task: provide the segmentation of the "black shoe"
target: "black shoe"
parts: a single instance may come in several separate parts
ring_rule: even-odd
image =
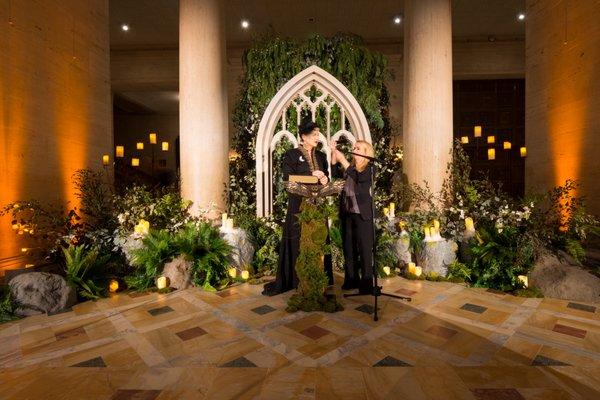
[[[351,290],[358,289],[359,287],[359,285],[355,282],[344,282],[342,286],[341,285],[342,290]]]

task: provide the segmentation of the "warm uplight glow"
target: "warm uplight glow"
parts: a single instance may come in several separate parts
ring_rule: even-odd
[[[474,136],[477,137],[481,137],[482,135],[482,127],[480,126],[474,126]]]
[[[122,146],[118,145],[117,147],[116,145],[115,153],[116,157],[118,157],[120,158],[124,157],[124,146]]]
[[[137,158],[132,158],[131,161],[131,165],[135,167],[138,167],[140,164],[140,160]]]
[[[110,161],[109,155],[103,155],[102,158],[102,162],[104,166],[108,166],[109,165],[109,161]]]
[[[162,150],[164,151],[168,151],[169,149],[169,142],[164,142],[163,140],[162,145]]]
[[[155,133],[150,133],[149,136],[149,142],[152,144],[157,144],[157,134]]]
[[[489,148],[488,151],[488,160],[495,160],[495,149],[493,148]]]
[[[469,142],[469,137],[467,136],[462,136],[461,139],[461,143],[464,144],[468,144]]]
[[[512,146],[511,142],[508,141],[504,141],[503,143],[503,147],[505,150],[509,150],[513,147]]]
[[[136,148],[139,150],[143,150],[144,148],[144,143],[142,142],[137,142],[136,144]]]
[[[495,143],[495,136],[491,135],[487,137],[487,143],[491,144]]]
[[[526,157],[527,155],[527,151],[526,147],[520,147],[520,156],[522,157]]]

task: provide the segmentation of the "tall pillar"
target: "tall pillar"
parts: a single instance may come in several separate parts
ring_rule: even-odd
[[[228,180],[228,154],[229,148],[226,67],[226,49],[225,26],[221,0],[180,0],[179,51],[180,136],[181,183],[182,196],[194,202],[192,210],[194,214],[213,203],[218,209],[224,209],[223,191]]]
[[[404,48],[403,141],[404,149],[403,166],[409,182],[422,185],[426,180],[433,192],[440,192],[444,180],[447,164],[451,159],[451,152],[453,137],[452,58],[451,0],[405,0],[405,13]]]

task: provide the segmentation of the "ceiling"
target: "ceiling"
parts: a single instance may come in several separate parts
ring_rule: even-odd
[[[393,16],[402,15],[404,2],[400,0],[220,0],[226,2],[227,43],[242,45],[271,30],[283,36],[305,37],[317,32],[326,35],[350,31],[363,37],[367,40],[396,40],[402,37],[402,25],[393,24]],[[110,20],[111,48],[171,47],[178,45],[178,0],[110,0]],[[465,38],[487,36],[525,36],[524,23],[516,20],[517,13],[525,10],[525,0],[453,0],[453,34],[455,38]],[[239,24],[242,19],[250,21],[250,28],[244,31]],[[130,29],[127,33],[120,29],[122,23],[129,23]]]

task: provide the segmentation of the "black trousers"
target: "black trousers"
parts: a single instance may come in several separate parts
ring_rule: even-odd
[[[344,286],[348,288],[359,288],[367,291],[373,287],[373,271],[372,267],[373,249],[374,240],[373,235],[373,219],[364,220],[360,214],[348,213],[341,213],[341,220],[344,260],[345,258],[345,273]]]

